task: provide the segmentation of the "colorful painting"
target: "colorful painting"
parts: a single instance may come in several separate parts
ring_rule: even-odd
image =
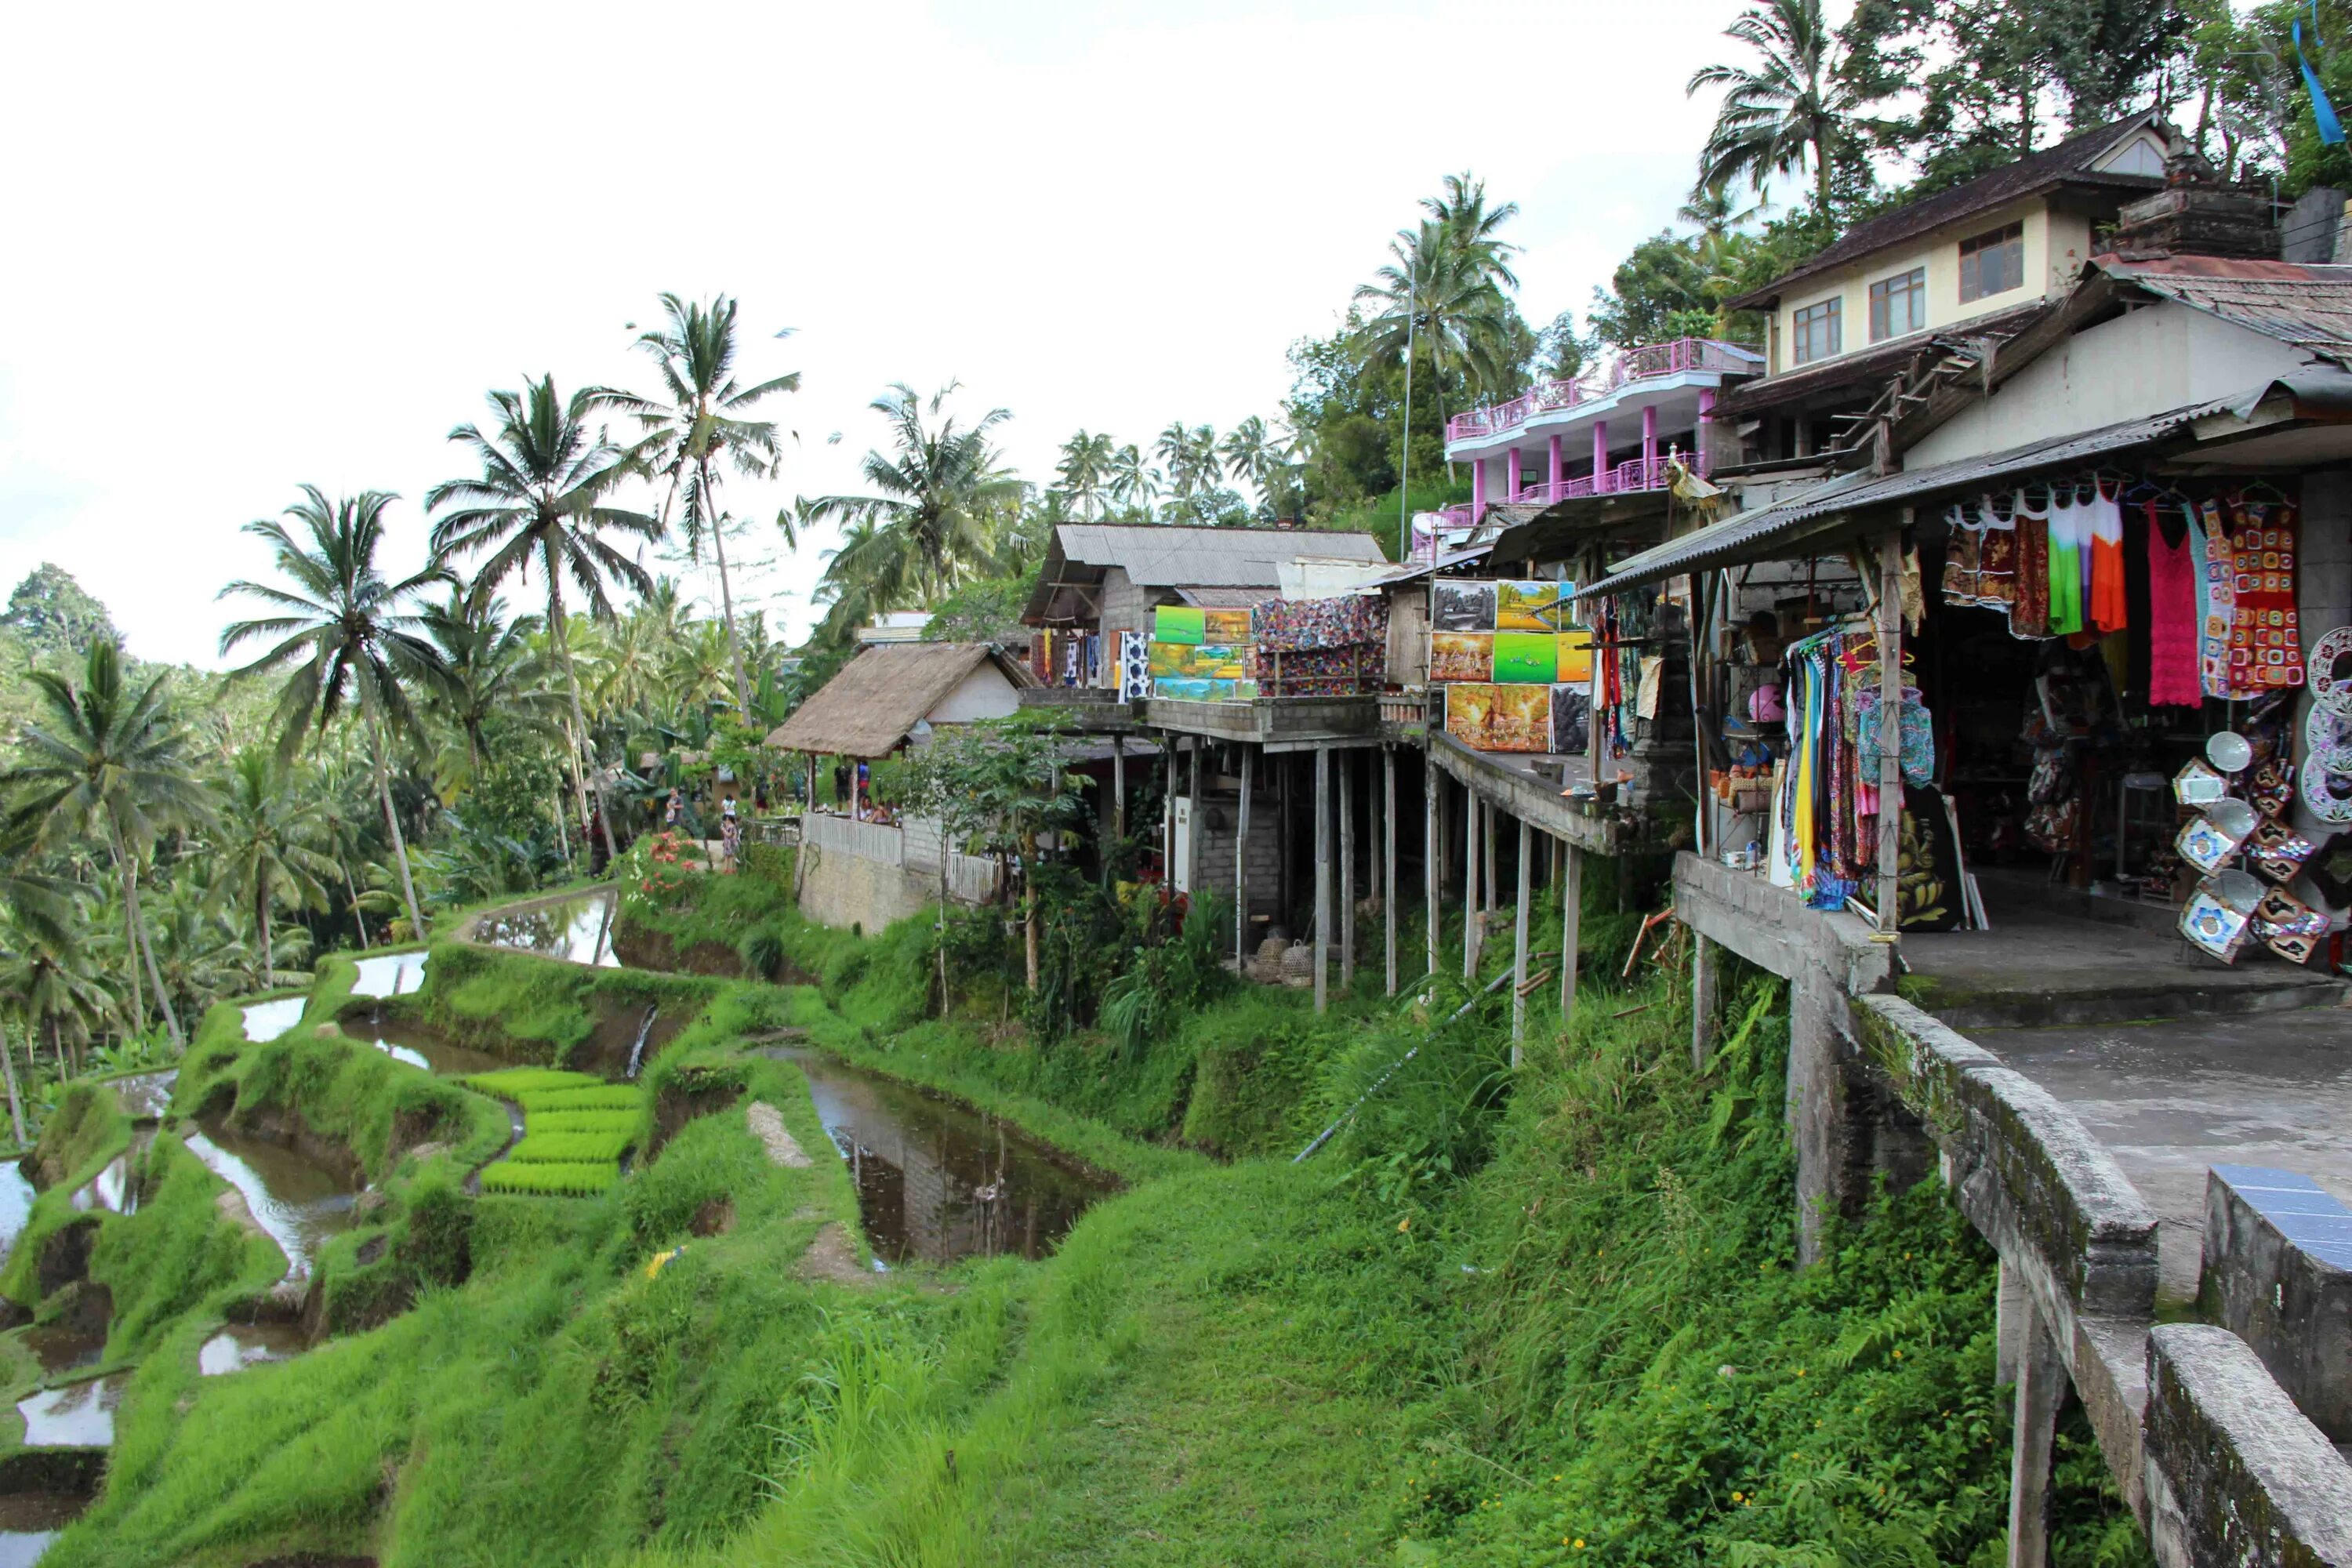
[[[1496,587],[1492,583],[1463,582],[1439,582],[1433,587],[1433,630],[1439,632],[1489,632],[1495,628],[1496,607]]]
[[[1588,628],[1571,628],[1561,632],[1557,638],[1557,679],[1559,682],[1590,684],[1592,668],[1592,634]]]
[[[1212,609],[1202,611],[1204,630],[1203,642],[1239,646],[1252,641],[1251,611],[1246,608],[1234,609]]]
[[[1496,629],[1499,632],[1547,633],[1559,631],[1565,624],[1567,610],[1559,583],[1545,581],[1502,582],[1496,584]]]
[[[1155,680],[1175,678],[1236,680],[1249,677],[1245,647],[1214,645],[1190,645],[1154,640],[1149,651],[1149,672]]]
[[[1439,632],[1433,634],[1429,678],[1432,682],[1490,681],[1493,674],[1493,636],[1484,633]]]
[[[1556,680],[1559,658],[1559,639],[1554,634],[1499,631],[1492,638],[1492,680],[1498,683],[1552,685]]]
[[[1148,662],[1149,672],[1155,679],[1189,675],[1192,648],[1188,645],[1155,639],[1150,645]]]
[[[1589,717],[1590,695],[1588,687],[1573,685],[1555,685],[1550,692],[1550,742],[1548,750],[1556,754],[1571,755],[1588,754],[1590,746]]]
[[[1205,613],[1199,608],[1181,605],[1161,605],[1155,609],[1154,639],[1160,643],[1198,645],[1206,641]]]
[[[1476,751],[1540,752],[1552,749],[1551,687],[1463,682],[1446,688],[1445,731]]]

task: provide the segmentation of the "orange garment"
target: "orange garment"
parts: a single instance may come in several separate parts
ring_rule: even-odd
[[[2125,630],[2128,618],[2125,573],[2123,517],[2117,500],[2100,489],[2088,507],[2091,591],[2085,619],[2089,628],[2104,634]]]

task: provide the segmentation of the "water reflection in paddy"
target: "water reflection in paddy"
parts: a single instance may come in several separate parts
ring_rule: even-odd
[[[476,928],[476,939],[483,943],[595,966],[618,967],[621,963],[611,948],[614,896],[607,891],[586,894],[511,913],[484,917]]]
[[[299,1021],[307,1005],[307,998],[302,995],[246,1005],[241,1010],[244,1020],[244,1032],[248,1040],[257,1042],[273,1041]]]
[[[112,1442],[114,1416],[122,1392],[121,1379],[115,1374],[40,1391],[16,1403],[26,1425],[26,1447],[105,1447]]]
[[[1001,1119],[962,1105],[935,1100],[906,1086],[810,1053],[781,1048],[768,1053],[798,1063],[807,1076],[815,1108],[826,1131],[852,1167],[864,1227],[878,1258],[947,1263],[969,1257],[1010,1254],[1035,1259],[1050,1251],[1090,1204],[1112,1191]]]
[[[307,1349],[307,1340],[298,1325],[283,1323],[258,1323],[227,1325],[203,1344],[199,1352],[200,1375],[215,1376],[235,1373],[250,1366],[292,1359]]]
[[[0,1496],[0,1568],[33,1568],[58,1533],[88,1509],[90,1500],[84,1496],[58,1493],[17,1493]]]
[[[383,955],[359,960],[355,966],[358,973],[352,994],[362,997],[380,997],[410,994],[421,989],[427,954],[422,952]]]
[[[276,1143],[218,1125],[207,1125],[204,1131],[189,1133],[185,1141],[188,1150],[242,1194],[257,1225],[278,1245],[289,1259],[288,1278],[308,1278],[319,1247],[329,1237],[351,1228],[357,1193],[342,1177]]]
[[[26,1224],[35,1195],[31,1183],[23,1173],[20,1161],[0,1162],[0,1258],[4,1258]]]
[[[161,1119],[168,1109],[178,1071],[173,1069],[127,1076],[108,1080],[126,1113],[137,1121],[156,1121]]]
[[[456,1044],[429,1026],[401,1020],[375,1020],[347,1017],[341,1026],[347,1037],[372,1041],[376,1048],[399,1060],[440,1076],[460,1077],[510,1068],[514,1063],[488,1052]]]

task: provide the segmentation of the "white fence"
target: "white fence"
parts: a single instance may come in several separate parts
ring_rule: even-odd
[[[898,867],[936,885],[941,868],[942,836],[937,823],[911,818],[904,826],[869,823],[821,813],[808,813],[802,819],[802,842],[824,853],[845,854],[883,865]],[[995,899],[998,883],[996,861],[949,850],[945,856],[950,897],[969,904],[984,904]]]

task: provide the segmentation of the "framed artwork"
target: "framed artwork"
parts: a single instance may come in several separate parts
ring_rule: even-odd
[[[1241,645],[1251,641],[1251,613],[1247,608],[1238,609],[1212,609],[1201,611],[1203,622],[1203,641],[1211,644]]]
[[[1511,581],[1496,584],[1496,629],[1499,632],[1549,633],[1559,631],[1565,624],[1566,609],[1559,583],[1549,581]]]
[[[1576,685],[1555,685],[1550,691],[1550,742],[1549,749],[1554,754],[1582,755],[1589,752],[1590,740],[1589,722],[1590,697],[1589,688]]]
[[[1437,632],[1433,634],[1429,678],[1432,682],[1489,681],[1493,673],[1493,636],[1484,633]]]
[[[1445,731],[1473,749],[1484,751],[1540,752],[1552,748],[1551,687],[1466,682],[1446,688]]]
[[[1555,634],[1498,631],[1492,639],[1492,679],[1497,683],[1552,685],[1558,678],[1559,639]]]
[[[1442,632],[1489,632],[1495,629],[1496,607],[1496,585],[1491,583],[1467,582],[1439,582],[1433,585],[1433,630]]]
[[[1571,628],[1561,631],[1557,639],[1556,679],[1564,683],[1590,683],[1592,672],[1592,633],[1586,628]]]
[[[1199,608],[1181,605],[1160,605],[1155,609],[1154,637],[1156,641],[1175,644],[1199,645],[1205,641],[1205,613]]]

